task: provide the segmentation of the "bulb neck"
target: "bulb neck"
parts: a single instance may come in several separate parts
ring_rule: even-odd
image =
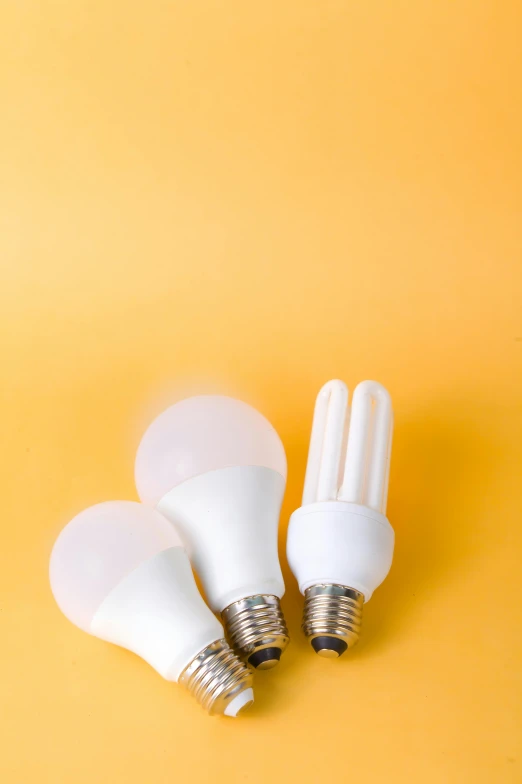
[[[179,678],[179,683],[185,686],[188,690],[208,713],[212,715],[224,715],[235,716],[243,709],[253,702],[252,681],[252,674],[246,666],[234,653],[224,639],[220,639],[211,644],[198,653],[181,674]]]
[[[129,649],[145,660],[163,677],[168,680],[177,681],[181,673],[200,651],[224,636],[222,626],[204,602],[196,585],[188,557],[182,547],[172,547],[148,559],[119,582],[102,603],[91,622],[91,633],[107,641]]]
[[[337,658],[357,643],[361,629],[364,595],[358,591],[346,586],[335,584],[317,584],[306,589],[302,628],[316,653],[325,658]]]
[[[304,594],[307,589],[313,586],[330,584],[348,586],[364,595],[365,601],[369,601],[375,589],[383,582],[391,567],[394,545],[394,532],[386,517],[378,512],[360,505],[334,501],[310,504],[300,508],[292,514],[288,528],[287,545],[287,554],[290,567],[298,582],[300,591]]]
[[[234,602],[224,609],[222,613],[222,618],[227,636],[238,655],[256,669],[269,669],[277,665],[283,652],[287,646],[289,641],[288,629],[281,609],[279,597],[272,595],[255,595]]]
[[[245,597],[260,594],[282,596],[284,592],[284,583],[278,556],[278,530],[280,510],[286,481],[277,471],[260,466],[232,466],[192,477],[174,488],[161,499],[156,508],[173,524],[183,540],[192,563],[201,580],[207,601],[214,612],[220,613],[231,604]]]

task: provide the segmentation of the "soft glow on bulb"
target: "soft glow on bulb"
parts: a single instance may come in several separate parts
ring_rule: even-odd
[[[324,385],[317,398],[314,414],[302,506],[292,516],[289,527],[287,551],[290,565],[299,582],[300,590],[306,597],[303,627],[315,650],[323,656],[338,656],[358,639],[363,602],[369,600],[373,592],[386,576],[391,565],[394,540],[393,530],[385,516],[387,502],[393,420],[390,396],[383,386],[373,381],[364,381],[355,388],[350,412],[347,387],[342,381],[334,380]],[[343,444],[346,440],[346,454],[343,461]]]
[[[137,503],[120,501],[102,503],[82,511],[62,530],[55,543],[50,559],[50,579],[52,592],[60,609],[69,620],[90,634],[93,617],[105,598],[122,580],[142,563],[170,547],[184,547],[175,530],[160,514]]]
[[[51,589],[59,607],[70,621],[88,633],[131,650],[143,658],[167,680],[184,682],[209,712],[234,715],[248,702],[252,702],[251,679],[245,667],[226,645],[222,626],[202,600],[193,577],[190,563],[175,529],[156,511],[134,502],[107,502],[91,507],[77,515],[60,533],[52,551],[50,563]]]
[[[150,426],[144,435],[137,453],[135,468],[136,483],[141,500],[153,505],[173,523],[181,535],[193,564],[201,579],[208,602],[214,611],[222,614],[229,637],[236,648],[254,666],[268,667],[276,663],[289,639],[279,603],[285,589],[277,551],[277,531],[286,478],[286,457],[280,438],[270,423],[257,411],[245,403],[228,397],[203,395],[182,400],[164,411]]]
[[[287,468],[285,451],[278,434],[267,420],[257,411],[246,403],[225,396],[211,395],[202,395],[181,400],[164,411],[150,425],[140,443],[135,462],[135,477],[139,496],[144,503],[156,506],[167,493],[185,481],[213,470],[237,466],[257,466],[267,468],[279,473],[286,481]]]

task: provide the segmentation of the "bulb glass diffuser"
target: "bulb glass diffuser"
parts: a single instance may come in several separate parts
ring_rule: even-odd
[[[88,633],[131,650],[145,660],[165,679],[183,683],[209,713],[236,716],[242,708],[253,701],[251,672],[226,643],[222,626],[204,602],[197,588],[188,557],[174,528],[156,511],[137,503],[116,501],[96,505],[80,513],[62,530],[55,543],[50,560],[51,589],[59,607],[71,622]]]
[[[347,387],[342,381],[332,380],[322,388],[316,401],[303,495],[302,506],[292,514],[288,530],[287,553],[290,566],[305,597],[303,630],[317,653],[325,657],[336,658],[358,641],[363,605],[385,578],[391,566],[394,546],[394,532],[386,517],[393,420],[390,396],[383,386],[373,381],[363,381],[355,389],[350,413]]]
[[[149,427],[143,437],[136,456],[135,475],[138,492],[142,501],[153,506],[169,519],[180,533],[212,609],[222,617],[229,640],[239,654],[254,667],[265,669],[276,665],[289,640],[280,605],[284,584],[278,556],[278,525],[286,478],[286,458],[282,442],[271,424],[257,411],[243,402],[228,397],[204,395],[185,399],[168,408]]]

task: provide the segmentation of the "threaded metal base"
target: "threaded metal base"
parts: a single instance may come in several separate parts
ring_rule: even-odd
[[[241,709],[252,703],[253,699],[251,692],[252,680],[252,673],[248,668],[234,653],[226,641],[222,639],[213,643],[200,652],[184,670],[179,679],[179,683],[183,684],[210,715],[218,714],[237,715],[232,709],[232,703],[239,705]],[[239,694],[250,691],[244,700],[238,700]]]
[[[289,641],[288,630],[281,610],[279,598],[275,596],[257,595],[233,603],[223,610],[222,617],[228,639],[238,654],[256,669],[268,669],[276,665]]]
[[[309,587],[305,592],[305,601],[302,628],[305,635],[309,638],[316,653],[326,658],[337,658],[348,648],[353,647],[357,642],[360,634],[364,597],[361,593],[348,587],[334,584],[319,584]]]

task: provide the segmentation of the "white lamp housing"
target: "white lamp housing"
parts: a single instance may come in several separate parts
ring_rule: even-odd
[[[393,420],[390,396],[383,386],[373,381],[363,381],[355,388],[350,415],[347,386],[341,381],[334,380],[327,383],[320,391],[316,401],[305,481],[302,506],[291,515],[288,532],[287,553],[289,564],[305,597],[303,629],[317,653],[326,657],[337,657],[356,643],[359,635],[363,605],[385,578],[391,566],[394,546],[394,532],[385,515],[387,501]],[[343,444],[347,451],[343,460]]]
[[[166,680],[183,682],[209,712],[234,716],[248,703],[253,701],[250,673],[225,642],[223,628],[199,594],[188,558],[174,529],[159,513],[137,503],[123,501],[98,504],[77,515],[60,533],[52,551],[50,563],[50,579],[52,592],[61,610],[70,621],[88,633],[131,650],[145,660]]]

